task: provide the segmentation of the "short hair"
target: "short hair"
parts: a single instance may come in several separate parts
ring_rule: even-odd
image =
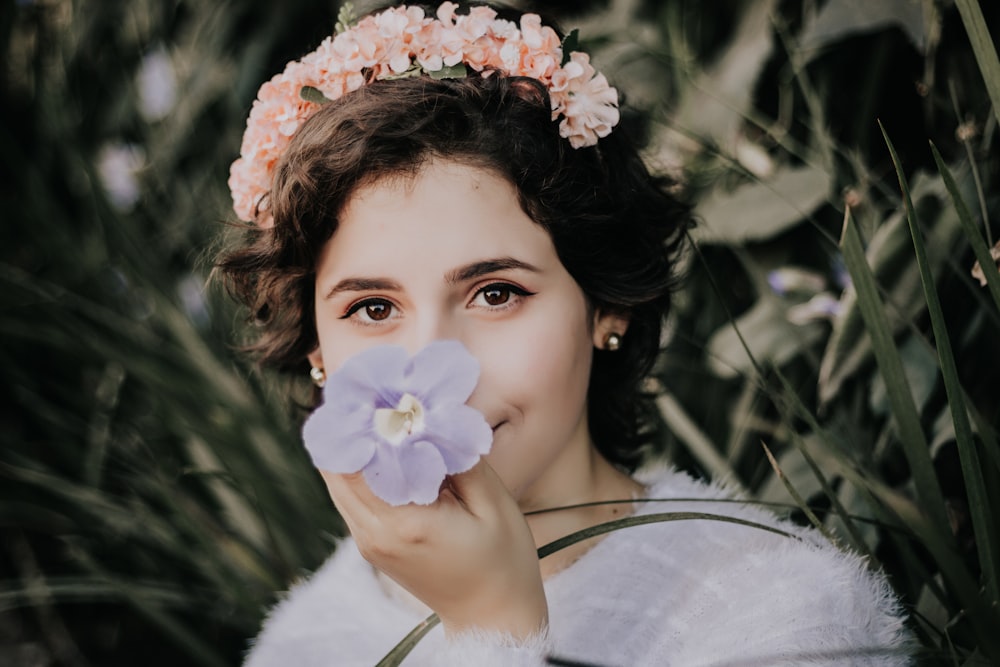
[[[424,76],[376,81],[325,105],[300,127],[277,166],[273,185],[260,214],[273,217],[273,227],[248,230],[241,246],[227,251],[217,262],[230,293],[247,306],[259,332],[248,348],[263,363],[282,371],[306,374],[308,354],[318,346],[314,312],[316,262],[325,243],[335,233],[342,210],[357,189],[387,177],[414,175],[431,159],[446,159],[493,171],[514,185],[523,211],[550,234],[560,261],[583,291],[591,308],[628,316],[630,323],[620,351],[595,350],[587,397],[588,424],[597,449],[609,461],[630,471],[635,468],[652,436],[650,402],[642,387],[660,349],[661,328],[677,283],[676,260],[691,221],[690,208],[671,194],[668,181],[651,175],[620,127],[591,147],[575,149],[560,136],[545,87],[534,79],[493,74],[438,80]]]

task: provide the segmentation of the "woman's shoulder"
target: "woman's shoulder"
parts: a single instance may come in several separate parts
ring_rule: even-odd
[[[777,515],[765,506],[741,498],[738,492],[724,484],[707,483],[672,469],[662,468],[644,473],[647,484],[647,500],[637,511],[638,515],[672,515],[674,519],[642,537],[655,548],[644,552],[671,561],[675,572],[682,571],[702,580],[714,577],[745,581],[732,590],[750,593],[763,586],[776,595],[806,592],[811,599],[821,599],[825,592],[858,602],[866,597],[877,607],[888,605],[895,614],[899,610],[886,578],[872,567],[865,557],[831,541],[814,528],[799,525]]]
[[[266,667],[289,664],[305,666],[329,664],[330,656],[338,656],[338,664],[351,665],[372,664],[415,624],[414,616],[390,600],[371,567],[361,556],[350,537],[338,543],[332,556],[310,576],[305,576],[294,584],[270,610],[259,634],[252,644],[245,663],[249,667]]]
[[[677,664],[697,664],[707,657],[705,650],[724,662],[729,650],[737,664],[811,664],[809,660],[837,665],[838,654],[849,664],[904,664],[906,658],[886,659],[888,654],[899,656],[909,642],[903,611],[884,575],[871,569],[863,557],[832,544],[815,530],[798,526],[759,506],[742,501],[725,485],[707,484],[675,470],[662,467],[642,472],[636,477],[647,486],[647,500],[638,507],[634,516],[665,521],[630,527],[613,534],[593,550],[594,558],[582,565],[577,585],[593,587],[595,581],[607,589],[603,599],[607,602],[620,597],[644,612],[637,633],[651,638],[650,655],[671,655]]]

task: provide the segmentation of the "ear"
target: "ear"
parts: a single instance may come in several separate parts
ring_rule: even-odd
[[[324,369],[322,354],[319,347],[318,347],[306,356],[312,367],[315,368]]]
[[[630,319],[628,313],[621,311],[609,311],[600,309],[596,309],[594,314],[593,329],[593,344],[595,348],[603,350],[607,348],[607,337],[611,334],[616,334],[621,337],[624,336],[628,328]]]

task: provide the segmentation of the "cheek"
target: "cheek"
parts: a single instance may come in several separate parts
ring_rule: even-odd
[[[490,331],[487,338],[477,341],[475,353],[482,365],[481,385],[491,394],[489,403],[498,402],[502,408],[513,412],[508,417],[516,419],[522,413],[535,412],[558,425],[574,422],[584,410],[592,353],[587,311],[581,296],[579,300],[568,298],[552,299],[546,304],[538,304],[522,317],[515,318],[509,325]]]
[[[329,312],[316,312],[316,323],[318,343],[323,365],[327,373],[335,372],[348,359],[371,346],[373,342],[354,336],[344,335],[345,326],[339,326],[340,322],[337,316]]]

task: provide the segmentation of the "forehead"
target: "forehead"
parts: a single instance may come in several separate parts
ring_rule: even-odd
[[[549,234],[521,209],[516,189],[510,182],[493,171],[452,161],[430,161],[413,174],[386,177],[359,187],[346,203],[339,217],[338,227],[321,254],[318,270],[320,276],[438,268],[450,269],[459,264],[500,256],[510,256],[535,265],[547,264],[558,260]]]

